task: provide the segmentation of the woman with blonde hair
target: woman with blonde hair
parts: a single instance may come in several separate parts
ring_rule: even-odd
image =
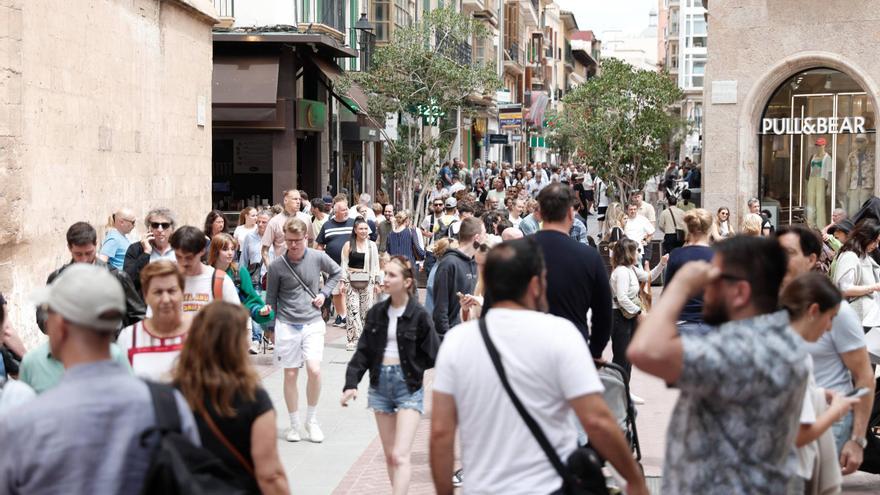
[[[260,380],[248,357],[247,334],[241,330],[247,323],[247,314],[241,307],[222,301],[216,301],[207,305],[195,316],[186,342],[173,373],[173,384],[181,393],[194,413],[203,446],[222,459],[248,493],[289,494],[288,481],[277,451],[276,416],[269,396],[260,384]]]
[[[412,470],[410,455],[413,442],[423,411],[423,378],[425,370],[433,368],[439,343],[430,314],[418,301],[414,268],[405,256],[393,256],[385,267],[384,290],[391,297],[371,308],[366,317],[365,334],[359,341],[357,350],[348,365],[341,405],[346,407],[349,401],[356,398],[358,384],[369,369],[370,385],[368,396],[368,406],[374,413],[386,461],[386,466],[393,494],[402,495],[408,492]]]
[[[750,236],[762,236],[762,226],[763,220],[761,216],[753,213],[749,213],[744,217],[740,234]]]
[[[711,262],[713,257],[713,251],[710,247],[710,234],[714,221],[713,215],[708,210],[697,208],[687,212],[684,216],[684,222],[687,228],[687,234],[685,244],[671,253],[668,261],[664,278],[664,283],[668,286],[678,270],[685,264],[692,261],[702,261]],[[678,319],[678,328],[680,333],[690,332],[705,333],[711,329],[703,322],[703,297],[701,293],[687,301]]]
[[[615,242],[624,236],[623,231],[626,221],[626,214],[624,209],[619,202],[613,202],[608,207],[605,214],[606,219],[603,226],[602,239],[611,242]]]
[[[274,312],[254,288],[251,275],[246,269],[242,269],[234,260],[237,244],[234,238],[228,234],[222,233],[214,236],[210,245],[208,256],[208,264],[218,270],[224,271],[232,280],[238,292],[239,298],[253,320],[260,325],[266,325],[274,320]],[[252,328],[252,337],[250,349],[250,354],[257,354],[259,350],[259,345],[262,339],[262,335],[255,335]]]
[[[425,258],[425,251],[419,240],[419,234],[410,225],[410,215],[408,211],[404,210],[400,210],[395,214],[393,229],[388,234],[386,245],[386,252],[391,256],[405,256],[414,266],[417,261]]]

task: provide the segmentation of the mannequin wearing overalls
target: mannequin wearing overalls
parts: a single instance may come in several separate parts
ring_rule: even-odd
[[[820,228],[825,227],[827,218],[826,211],[826,190],[832,167],[831,158],[825,150],[826,142],[825,138],[818,138],[815,143],[817,147],[808,164],[808,176],[806,206],[807,221],[809,225]]]
[[[860,135],[856,137],[856,149],[847,156],[847,170],[849,181],[847,203],[847,212],[851,215],[858,211],[863,203],[873,194],[874,186],[874,151],[868,144],[867,136]]]

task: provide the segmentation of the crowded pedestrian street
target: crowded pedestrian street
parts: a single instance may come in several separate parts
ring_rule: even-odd
[[[821,3],[816,0],[225,0],[0,0],[0,486],[0,495],[374,495],[880,495],[880,143],[877,133],[880,81],[878,0]]]

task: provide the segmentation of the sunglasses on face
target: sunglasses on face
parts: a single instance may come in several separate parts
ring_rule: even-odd
[[[157,229],[161,227],[163,230],[167,230],[171,227],[171,223],[169,222],[151,222],[150,226],[151,226],[152,229]]]

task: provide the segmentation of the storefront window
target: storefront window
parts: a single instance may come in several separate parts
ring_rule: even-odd
[[[832,209],[841,208],[851,215],[857,212],[863,202],[874,194],[875,109],[871,100],[860,86],[849,76],[839,71],[824,68],[810,70],[797,74],[780,86],[768,102],[760,126],[760,185],[762,208],[770,212],[775,224],[804,223],[823,229],[830,221]]]

